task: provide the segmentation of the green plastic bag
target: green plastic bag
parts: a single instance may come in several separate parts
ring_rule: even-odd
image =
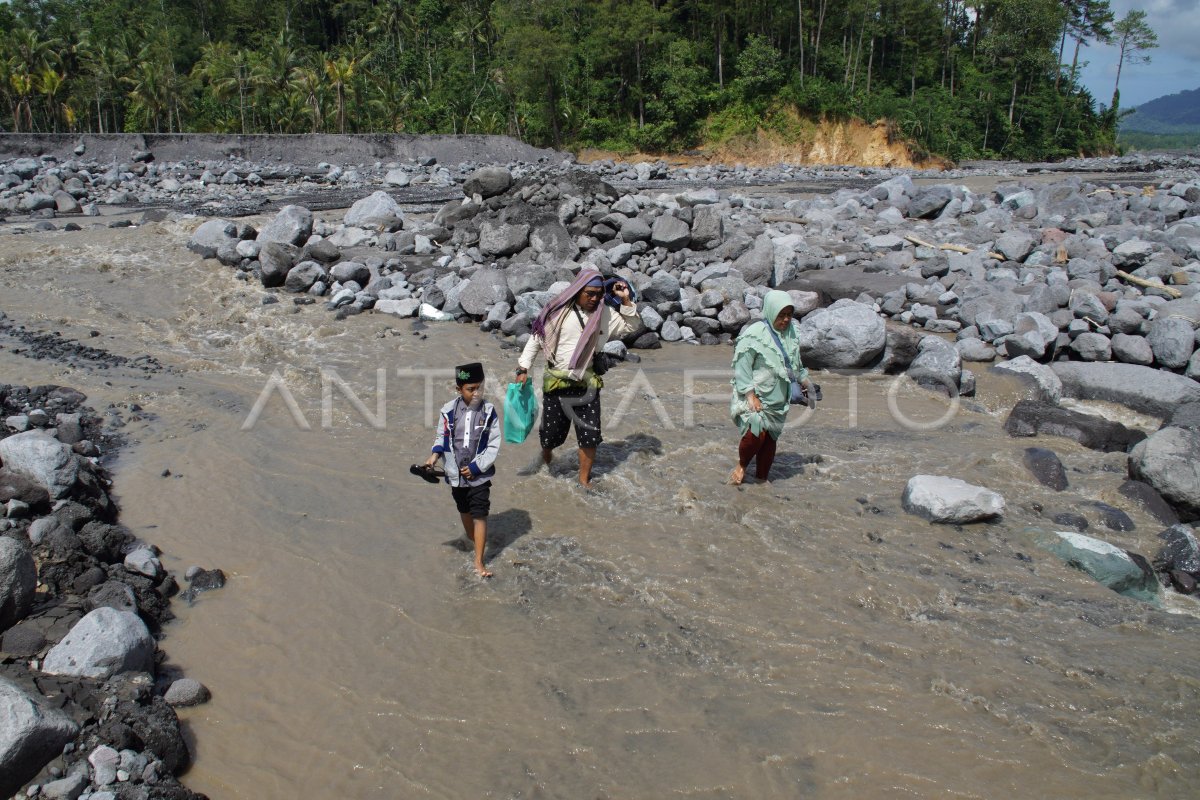
[[[523,383],[509,383],[504,404],[503,433],[504,441],[510,443],[521,443],[527,438],[537,422],[538,406],[533,387],[533,381],[527,378]]]

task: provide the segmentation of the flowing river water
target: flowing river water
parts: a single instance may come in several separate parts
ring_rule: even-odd
[[[1184,797],[1200,790],[1198,605],[1173,596],[1159,609],[1116,595],[1034,547],[1032,528],[1050,529],[1056,511],[1083,512],[1101,538],[1152,557],[1161,525],[1117,495],[1125,458],[1046,438],[1066,465],[1071,486],[1060,494],[1038,485],[1020,461],[1031,441],[1006,437],[1001,424],[1021,388],[980,371],[980,397],[955,409],[924,391],[886,377],[819,374],[825,403],[785,433],[771,485],[725,486],[738,438],[727,416],[729,347],[667,346],[609,374],[595,492],[578,490],[569,452],[547,473],[521,474],[538,457],[536,439],[502,448],[492,497],[490,582],[474,578],[468,556],[448,544],[461,532],[449,493],[407,473],[428,454],[435,411],[449,396],[451,364],[483,360],[497,403],[516,354],[472,326],[440,324],[415,332],[411,321],[368,314],[337,322],[321,306],[261,305],[262,291],[184,249],[198,218],[114,230],[5,236],[0,244],[1,306],[14,322],[130,357],[148,354],[166,367],[157,372],[28,358],[7,338],[0,354],[4,382],[78,386],[100,412],[121,414],[131,443],[113,465],[124,523],[164,550],[168,568],[221,567],[230,583],[189,606],[179,601],[162,645],[170,662],[212,689],[211,703],[182,711],[196,757],[186,785],[216,798],[539,798]],[[902,486],[915,473],[957,476],[1003,493],[1008,503],[1002,522],[958,528],[927,524],[900,509]],[[1125,508],[1138,526],[1126,534],[1103,529],[1096,500]]]

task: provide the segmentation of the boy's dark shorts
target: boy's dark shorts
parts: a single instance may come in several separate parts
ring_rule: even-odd
[[[540,443],[543,449],[552,450],[564,444],[573,425],[579,448],[595,448],[602,442],[600,389],[564,389],[543,393],[543,412],[539,432]]]
[[[490,509],[490,492],[491,482],[489,481],[483,484],[476,486],[451,487],[452,496],[460,514],[468,514],[474,519],[484,519],[488,517]]]

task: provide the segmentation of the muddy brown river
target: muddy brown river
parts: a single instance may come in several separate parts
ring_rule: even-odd
[[[1020,461],[1029,440],[1008,439],[1001,426],[1020,386],[982,373],[978,398],[957,408],[892,377],[819,374],[826,401],[785,432],[771,485],[725,486],[738,438],[727,416],[730,347],[667,346],[609,374],[595,492],[574,485],[574,455],[564,454],[549,473],[521,474],[538,457],[536,439],[502,447],[492,500],[490,582],[475,579],[468,556],[449,545],[461,529],[448,492],[407,473],[428,453],[436,410],[449,396],[453,363],[482,360],[497,401],[517,355],[471,325],[436,324],[415,333],[411,321],[368,314],[337,322],[322,306],[261,305],[262,291],[184,249],[197,218],[117,230],[32,233],[0,239],[1,308],[16,322],[132,358],[147,353],[166,367],[158,372],[30,359],[7,339],[0,354],[4,382],[78,386],[100,412],[115,403],[131,442],[113,465],[124,523],[164,550],[164,563],[178,574],[192,564],[224,569],[230,583],[190,606],[178,601],[161,645],[170,662],[212,689],[211,703],[182,711],[196,758],[183,782],[216,798],[841,798],[1186,797],[1200,791],[1198,604],[1173,595],[1159,609],[1117,595],[1034,547],[1031,534],[1061,510],[1083,513],[1101,538],[1152,557],[1161,526],[1117,494],[1125,458],[1046,438],[1067,467],[1071,487],[1060,494],[1038,485]],[[1002,522],[961,527],[931,525],[901,511],[902,486],[915,473],[957,476],[1000,492],[1008,503]],[[1128,534],[1104,530],[1096,500],[1124,508],[1138,525]]]

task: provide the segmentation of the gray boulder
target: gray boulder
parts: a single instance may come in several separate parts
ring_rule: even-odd
[[[546,291],[556,281],[556,271],[550,267],[538,264],[529,263],[510,266],[504,272],[508,287],[512,295],[516,297],[529,292],[537,292]]]
[[[318,281],[328,280],[328,275],[324,267],[315,261],[302,261],[286,273],[284,284],[285,291],[296,293],[306,292]]]
[[[37,775],[46,764],[61,754],[64,746],[73,739],[78,730],[77,724],[61,711],[46,707],[7,679],[0,677],[0,797],[14,796],[22,786]]]
[[[718,314],[718,321],[725,332],[738,333],[751,319],[750,311],[743,302],[735,300],[726,304]]]
[[[0,460],[8,471],[24,476],[47,491],[52,500],[68,495],[79,479],[80,464],[78,458],[69,447],[41,430],[31,430],[22,433],[18,433],[0,441]]]
[[[1033,249],[1035,243],[1032,236],[1024,231],[1019,230],[1003,233],[995,242],[994,248],[1009,261],[1023,261]]]
[[[691,231],[689,225],[682,220],[670,214],[663,214],[656,219],[651,229],[650,243],[657,247],[663,247],[672,252],[680,250],[688,246],[691,239]]]
[[[6,537],[0,537],[0,633],[23,619],[31,610],[37,586],[37,569],[32,555],[26,547],[15,539]]]
[[[1096,332],[1087,332],[1079,335],[1071,342],[1070,348],[1080,360],[1090,362],[1102,362],[1109,361],[1113,355],[1110,341],[1108,337]]]
[[[345,225],[380,232],[391,232],[397,230],[402,226],[404,217],[402,210],[393,197],[381,190],[355,202],[346,213],[344,219]]]
[[[1155,252],[1155,247],[1152,243],[1135,238],[1123,242],[1114,248],[1112,254],[1113,263],[1119,268],[1127,270],[1141,266],[1146,263]]]
[[[1181,369],[1186,367],[1194,349],[1195,337],[1193,325],[1187,320],[1172,316],[1164,317],[1160,316],[1149,323],[1146,338],[1154,354],[1155,359],[1159,365],[1171,369]]]
[[[718,206],[703,205],[695,208],[691,231],[691,241],[690,246],[695,250],[706,250],[714,248],[722,243],[724,236],[724,215]]]
[[[181,678],[172,682],[164,694],[164,700],[173,707],[182,707],[198,705],[207,702],[211,696],[209,690],[201,682],[188,678]]]
[[[798,327],[800,350],[805,365],[811,368],[841,368],[852,369],[866,366],[881,355],[886,343],[886,330],[884,320],[869,306],[850,300],[839,300],[829,307],[815,311],[804,318]]]
[[[1112,336],[1110,344],[1113,358],[1119,362],[1147,366],[1152,365],[1154,358],[1153,350],[1145,337],[1122,333],[1118,333]]]
[[[1160,589],[1152,570],[1143,568],[1124,550],[1101,540],[1074,532],[1055,531],[1036,535],[1035,540],[1039,547],[1057,556],[1070,566],[1086,573],[1102,584],[1120,594],[1149,602],[1157,602]]]
[[[962,361],[958,350],[955,345],[937,336],[927,335],[921,339],[918,348],[918,353],[906,371],[908,377],[923,386],[944,392],[950,396],[957,396],[962,370]]]
[[[621,222],[619,234],[622,241],[629,243],[640,241],[647,241],[651,238],[652,230],[650,224],[641,217],[636,217],[626,218]]]
[[[1180,404],[1200,400],[1200,384],[1186,377],[1150,367],[1128,364],[1111,363],[1055,362],[1049,366],[1063,383],[1063,395],[1078,399],[1101,400],[1123,404],[1137,411],[1165,418]]]
[[[353,281],[360,286],[366,286],[371,281],[371,271],[365,264],[357,261],[342,261],[332,267],[329,271],[329,276],[334,280],[343,284]]]
[[[642,298],[645,302],[653,304],[678,301],[680,297],[680,291],[681,287],[678,279],[666,270],[660,270],[652,276],[649,284],[642,289]]]
[[[285,284],[287,275],[298,260],[300,249],[293,244],[270,241],[263,243],[259,253],[259,258],[261,281],[264,287],[279,287]]]
[[[1132,478],[1143,481],[1151,486],[1176,507],[1184,519],[1195,519],[1200,516],[1200,432],[1183,428],[1167,427],[1156,431],[1130,451],[1128,461],[1129,473]]]
[[[401,299],[381,300],[377,301],[374,307],[374,311],[381,313],[386,313],[402,317],[411,317],[415,315],[422,304],[417,298],[403,298]]]
[[[187,245],[188,249],[204,258],[215,258],[220,248],[224,245],[237,243],[237,227],[235,223],[221,219],[212,219],[201,224],[193,234]]]
[[[473,316],[483,316],[491,306],[501,302],[510,302],[514,298],[510,293],[504,272],[496,269],[480,269],[473,274],[459,296],[459,304],[464,312]]]
[[[903,507],[907,512],[938,523],[961,524],[991,519],[1004,513],[1005,503],[1003,497],[997,493],[952,477],[925,475],[916,475],[907,482],[902,498]]]
[[[257,241],[262,244],[273,242],[299,246],[304,244],[312,233],[313,219],[312,213],[309,209],[295,205],[288,205],[281,209],[272,221],[262,228],[257,235]]]
[[[470,174],[464,182],[463,187],[464,194],[468,197],[478,194],[485,199],[502,194],[512,186],[513,180],[512,174],[507,168],[496,166],[487,166],[476,170]]]
[[[155,643],[145,624],[137,614],[101,606],[85,615],[47,655],[43,664],[43,671],[52,674],[106,679],[115,674],[130,671],[148,671],[152,669]]]
[[[69,193],[61,189],[53,192],[52,196],[55,202],[55,208],[57,213],[64,214],[73,214],[81,212],[81,206],[77,199]]]
[[[966,338],[957,341],[955,344],[963,361],[976,362],[989,362],[994,360],[996,356],[996,349],[989,344],[979,339],[973,338]]]
[[[514,254],[522,250],[529,244],[529,224],[510,224],[493,221],[485,221],[480,228],[479,250],[485,255],[498,256],[506,256]]]
[[[529,244],[537,253],[547,255],[555,264],[574,260],[579,254],[579,248],[574,239],[566,228],[557,219],[536,224],[531,230],[529,237]]]
[[[937,185],[920,192],[909,202],[908,215],[913,218],[932,218],[940,214],[953,197],[953,191],[949,186]]]
[[[764,234],[757,237],[752,248],[735,260],[734,267],[740,272],[747,283],[753,286],[766,286],[774,275],[775,247],[773,242],[768,235]]]

